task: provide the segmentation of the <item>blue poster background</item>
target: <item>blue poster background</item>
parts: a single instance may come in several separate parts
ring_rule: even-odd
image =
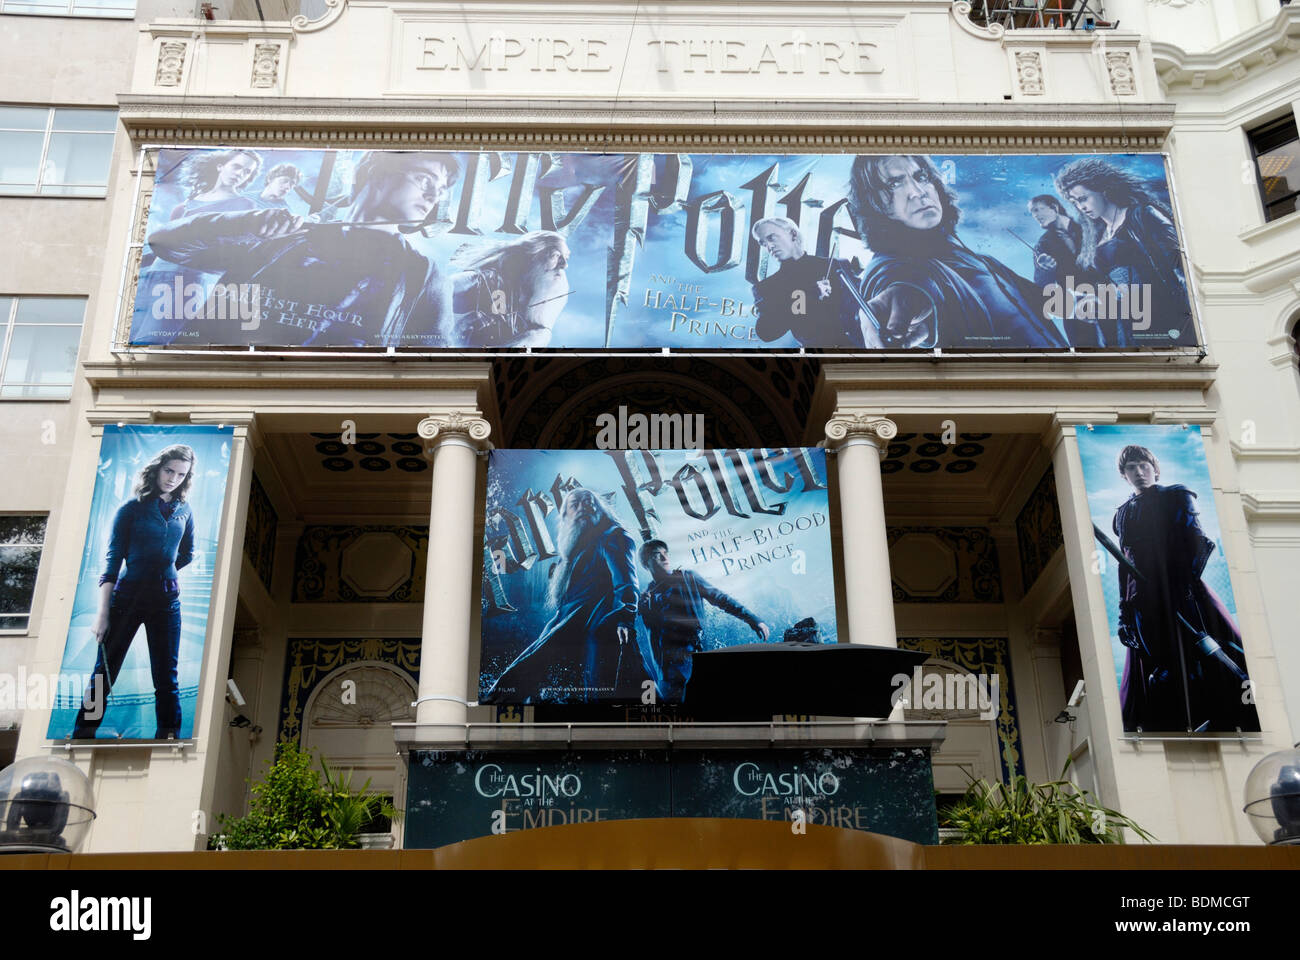
[[[430,210],[386,240],[364,226],[378,215],[352,207],[368,151],[277,149],[230,151],[167,148],[160,150],[130,337],[134,345],[385,346],[419,348],[567,347],[571,348],[792,349],[802,345],[792,331],[765,341],[755,333],[755,284],[778,273],[780,264],[751,234],[754,224],[767,217],[787,217],[799,225],[806,254],[846,261],[857,279],[874,258],[856,231],[848,198],[854,155],[713,155],[454,152],[458,175]],[[1035,245],[1043,233],[1026,208],[1030,198],[1044,194],[1060,199],[1077,224],[1082,215],[1056,191],[1052,176],[1077,157],[1068,155],[933,155],[929,159],[958,204],[960,245],[1035,284]],[[568,250],[559,286],[525,286],[520,260],[483,272],[477,261],[543,230],[562,238]],[[195,311],[219,282],[248,285],[255,279],[264,289],[259,323],[205,314],[178,318],[177,294],[196,284]],[[1128,344],[1105,343],[1102,348],[1194,346],[1189,305],[1165,302]],[[1143,183],[1153,200],[1168,209],[1171,198],[1161,154],[1107,154],[1108,166]],[[202,161],[220,165],[236,155],[252,170],[239,185],[213,192],[194,176]],[[1029,342],[1021,330],[987,348],[1033,350],[1093,346],[1052,319],[1061,343]],[[267,239],[257,218],[277,209],[303,219],[291,236]],[[445,309],[414,295],[420,281],[435,276],[456,292]],[[295,187],[281,200],[264,199],[270,172],[295,170]],[[311,265],[343,281],[340,293],[316,294],[321,282],[307,275]],[[532,299],[526,310],[553,302],[544,319],[520,319],[517,304]],[[979,298],[1012,281],[973,280]],[[1181,251],[1161,248],[1155,255],[1181,267]],[[498,315],[512,317],[510,334],[493,325]],[[804,337],[803,346],[847,347]],[[432,153],[394,152],[389,157],[430,157]],[[938,346],[953,347],[942,329]],[[1123,284],[1124,265],[1110,278]]]
[[[193,425],[107,425],[104,430],[87,533],[61,669],[62,682],[46,736],[59,740],[70,735],[85,685],[95,666],[97,645],[92,632],[99,605],[100,582],[115,516],[122,505],[133,498],[132,490],[142,470],[166,447],[184,443],[195,450],[196,470],[187,498],[194,520],[194,559],[179,574],[181,625],[178,675],[182,718],[181,739],[191,736],[208,621],[213,569],[228,478],[232,427]],[[109,695],[105,715],[96,735],[100,739],[152,739],[156,728],[154,688],[143,627],[136,634]]]
[[[554,545],[559,542],[558,509],[570,487],[580,486],[594,492],[630,539],[631,566],[638,595],[651,583],[651,573],[635,559],[639,545],[652,538],[666,542],[673,569],[685,569],[736,601],[770,628],[769,642],[780,641],[785,631],[806,618],[815,620],[812,642],[837,641],[824,450],[814,449],[755,451],[493,450],[487,484],[480,690],[481,702],[639,702],[645,681],[655,673],[646,623],[637,617],[634,643],[622,651],[618,690],[612,695],[587,696],[529,689],[508,694],[491,689],[506,668],[545,631],[556,610],[547,600],[547,585],[556,562]],[[702,649],[756,642],[760,638],[746,621],[702,602]],[[763,484],[754,457],[767,455],[765,470],[785,494]],[[602,663],[620,656],[617,642],[599,648]],[[750,487],[766,514],[754,509],[743,484]],[[698,516],[692,516],[683,508],[682,496]],[[557,671],[574,666],[565,660],[556,664]],[[543,650],[543,660],[557,656]]]
[[[1078,430],[1078,443],[1092,522],[1127,551],[1114,529],[1117,510],[1134,496],[1134,487],[1118,472],[1117,459],[1127,445],[1147,447],[1159,462],[1157,488],[1180,485],[1196,495],[1190,500],[1203,535],[1214,544],[1200,578],[1217,599],[1239,632],[1240,626],[1200,428],[1196,425],[1116,424]],[[1118,563],[1097,541],[1095,546],[1105,598],[1114,670],[1122,691],[1129,650],[1120,640],[1120,580]],[[1221,704],[1233,701],[1218,716],[1238,718],[1220,721],[1210,727],[1259,729],[1252,692],[1230,679],[1217,695]],[[1204,716],[1216,714],[1199,699],[1197,676],[1205,667],[1191,632],[1181,632],[1182,658],[1170,666],[1176,673],[1184,663],[1191,683],[1193,723]],[[1220,647],[1236,643],[1227,627],[1205,618],[1211,615],[1206,601],[1195,601],[1172,595],[1162,602],[1192,618],[1198,631],[1203,623]],[[1143,570],[1157,586],[1169,578],[1167,587],[1138,585],[1137,609],[1151,611],[1152,590],[1186,589],[1172,586],[1175,575]],[[1143,545],[1145,564],[1163,556],[1168,570],[1178,570],[1188,558]],[[1182,542],[1182,532],[1166,528],[1162,534],[1169,543]],[[1182,682],[1176,676],[1173,681],[1182,700]],[[1138,725],[1126,717],[1126,730],[1132,732]],[[1147,640],[1158,645],[1166,641],[1157,635]],[[1243,664],[1239,648],[1233,658]],[[1138,678],[1130,678],[1130,687],[1137,687]],[[1163,507],[1151,515],[1163,516]],[[1176,721],[1182,714],[1172,710]],[[1247,651],[1249,638],[1242,638]],[[1171,722],[1169,729],[1182,729]]]

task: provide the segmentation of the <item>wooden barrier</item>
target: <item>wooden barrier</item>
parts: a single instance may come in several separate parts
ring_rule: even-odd
[[[787,822],[682,818],[599,822],[528,830],[470,840],[432,850],[169,852],[13,855],[0,857],[0,870],[322,870],[539,869],[857,869],[922,870],[1053,869],[1162,870],[1300,869],[1300,847],[1269,847],[1261,845],[1174,845],[922,846],[888,836],[824,826],[808,826],[805,834],[794,834]]]

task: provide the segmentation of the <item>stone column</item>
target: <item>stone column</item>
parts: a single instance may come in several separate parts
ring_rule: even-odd
[[[897,426],[889,419],[869,414],[836,414],[825,427],[829,448],[835,451],[842,529],[842,553],[849,640],[853,643],[897,647],[890,569],[880,468],[882,450],[897,433]]]
[[[476,456],[491,432],[488,421],[453,410],[450,414],[430,416],[419,423],[418,434],[427,441],[433,461],[429,539],[425,586],[420,670],[416,716],[417,723],[465,723],[468,717],[467,696],[470,689],[469,650],[475,558],[474,529],[476,481]]]

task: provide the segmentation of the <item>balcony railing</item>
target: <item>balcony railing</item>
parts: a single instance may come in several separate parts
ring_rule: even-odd
[[[981,26],[996,24],[1008,29],[1065,29],[1078,30],[1115,29],[1119,22],[1106,20],[1101,0],[973,0],[970,15],[971,21]]]

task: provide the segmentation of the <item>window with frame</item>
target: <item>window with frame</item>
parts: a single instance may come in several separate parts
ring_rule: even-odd
[[[135,14],[135,0],[0,0],[0,13],[11,14],[117,18],[132,19]]]
[[[1266,223],[1296,212],[1300,190],[1300,140],[1294,113],[1247,132],[1255,164]]]
[[[20,297],[0,295],[0,320],[3,324],[3,347],[0,356],[0,399],[31,398],[70,399],[84,317],[86,299],[67,297]]]
[[[21,195],[91,197],[106,197],[117,113],[114,109],[48,107],[0,105],[0,194]]]
[[[0,632],[27,632],[30,624],[31,609],[39,565],[45,539],[47,515],[0,515]]]

